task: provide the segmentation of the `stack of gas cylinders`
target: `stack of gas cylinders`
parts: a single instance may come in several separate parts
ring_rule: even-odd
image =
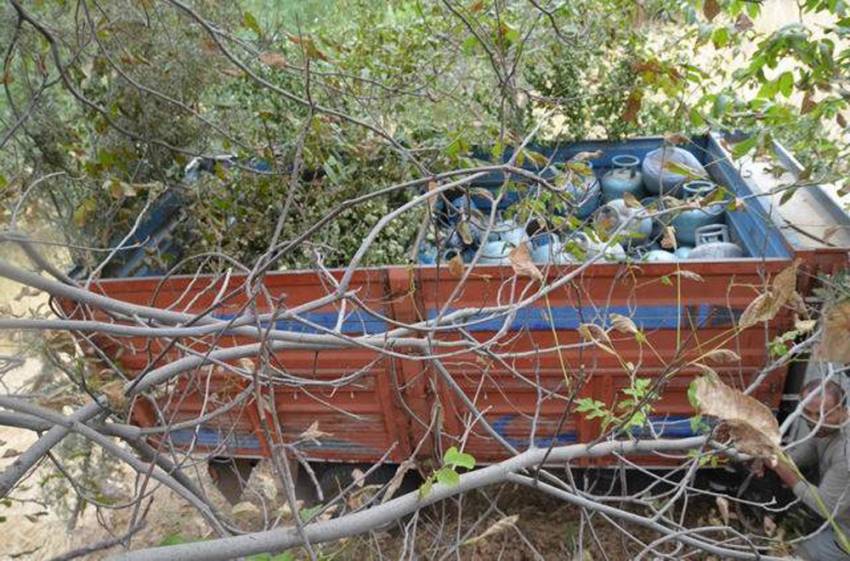
[[[641,157],[631,154],[616,154],[610,160],[610,168],[599,175],[593,170],[592,160],[571,166],[565,173],[547,169],[540,176],[548,179],[551,191],[563,204],[557,206],[560,220],[537,216],[523,224],[515,207],[528,197],[539,197],[547,187],[540,185],[530,186],[523,195],[516,191],[472,189],[451,199],[440,199],[434,208],[438,233],[419,244],[418,263],[426,265],[449,261],[459,255],[465,261],[485,265],[509,265],[509,254],[519,245],[526,244],[533,261],[538,264],[565,265],[598,256],[605,261],[673,262],[683,260],[725,259],[745,257],[744,249],[732,241],[725,215],[730,202],[716,184],[701,178],[709,176],[700,162],[691,152],[676,146],[665,145]]]

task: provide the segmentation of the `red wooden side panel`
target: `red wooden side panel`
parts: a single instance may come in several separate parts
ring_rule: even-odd
[[[455,383],[508,444],[520,450],[530,446],[592,441],[599,433],[599,423],[579,414],[562,415],[575,399],[590,397],[611,406],[620,401],[633,376],[654,379],[662,397],[654,405],[653,426],[667,436],[684,436],[692,410],[685,395],[688,384],[701,369],[691,363],[709,363],[702,354],[719,346],[735,351],[742,359],[734,364],[710,364],[731,384],[743,388],[768,361],[767,342],[790,326],[790,314],[784,311],[768,325],[737,333],[735,320],[772,277],[791,263],[785,260],[745,261],[720,263],[654,264],[638,267],[613,264],[593,265],[568,283],[517,312],[501,334],[506,315],[468,317],[462,330],[448,328],[435,337],[442,344],[472,339],[493,352],[487,359],[450,344],[434,350]],[[390,460],[401,461],[418,447],[420,457],[439,455],[443,448],[463,442],[479,462],[496,462],[508,456],[507,450],[481,427],[431,361],[386,356],[365,347],[286,351],[273,353],[267,374],[276,380],[258,401],[253,395],[241,405],[199,426],[176,432],[171,441],[158,443],[215,454],[249,456],[266,455],[275,442],[297,443],[309,458],[338,461],[376,461],[391,449]],[[280,320],[278,328],[324,335],[338,328],[345,334],[380,333],[392,327],[392,320],[411,324],[461,309],[510,305],[532,296],[540,285],[515,277],[509,267],[478,267],[457,294],[452,294],[459,281],[444,268],[393,267],[358,271],[351,286],[361,304],[318,308],[301,314],[302,321]],[[105,280],[92,287],[119,300],[228,319],[242,312],[247,301],[243,277],[190,278]],[[156,404],[139,399],[134,405],[133,420],[142,425],[187,422],[224,406],[250,383],[251,373],[234,374],[217,365],[180,376],[165,388]],[[285,311],[334,291],[334,283],[312,271],[268,274],[257,302],[257,312]],[[140,338],[108,339],[98,339],[130,376],[139,376],[186,353],[173,348],[173,341]],[[613,312],[631,318],[648,340],[639,344],[633,335],[612,332],[610,345],[617,355],[583,343],[577,328],[584,323],[607,324]],[[209,337],[176,341],[196,352],[247,343],[250,339],[227,336],[215,341]],[[771,407],[778,407],[785,373],[777,370],[756,395]],[[547,270],[549,284],[573,269]],[[311,440],[300,436],[314,424],[322,434]],[[394,352],[421,357],[416,348],[396,348]],[[83,313],[66,301],[65,312]],[[436,427],[440,440],[430,433]]]
[[[144,398],[137,399],[132,408],[132,420],[142,426],[170,426],[170,440],[153,439],[166,452],[170,446],[217,456],[260,457],[268,453],[265,444],[256,433],[256,400],[251,396],[232,407],[228,407],[247,386],[241,379],[224,373],[219,367],[203,369],[190,376],[183,377],[167,392],[157,399],[155,404]],[[191,422],[203,415],[210,415],[210,419],[197,428]],[[193,426],[181,427],[182,422]],[[220,410],[225,412],[221,414],[214,414]]]
[[[391,460],[399,461],[409,455],[407,432],[399,427],[388,372],[395,367],[392,360],[373,350],[360,347],[328,350],[285,350],[272,355],[268,375],[275,379],[272,390],[265,390],[260,407],[253,397],[243,405],[194,429],[177,432],[173,444],[184,447],[191,445],[196,450],[246,456],[268,455],[269,437],[288,443],[301,440],[300,447],[308,457],[349,461],[377,459],[392,449]],[[163,282],[156,278],[103,280],[92,288],[119,300],[194,314],[202,312],[227,320],[243,311],[247,300],[243,277],[175,277]],[[304,321],[278,320],[279,328],[313,334],[329,333],[338,328],[345,334],[377,333],[387,329],[386,272],[377,270],[357,271],[350,286],[362,305],[326,306],[299,315]],[[143,425],[188,421],[224,404],[204,397],[222,383],[244,389],[252,375],[237,375],[218,366],[202,368],[193,374],[184,374],[165,387],[158,417],[153,404],[140,399],[134,405],[133,419]],[[257,314],[282,311],[310,302],[335,290],[335,285],[314,272],[268,274],[257,302]],[[97,340],[132,378],[187,354],[174,348],[173,341],[139,338],[107,339],[102,337]],[[247,338],[227,336],[215,340],[211,337],[175,341],[201,354],[216,345],[224,347],[256,342]],[[298,438],[315,423],[322,436],[312,439]],[[71,303],[63,302],[66,314],[85,315]],[[282,435],[274,432],[274,411],[283,430]],[[261,430],[260,415],[266,416],[266,430]],[[171,350],[165,355],[159,354],[171,344]],[[244,359],[230,364],[245,366]]]
[[[760,327],[737,333],[735,320],[762,289],[770,276],[790,265],[789,261],[688,264],[687,270],[702,277],[677,273],[677,265],[656,264],[635,268],[609,264],[590,267],[580,276],[519,313],[500,336],[505,317],[484,321],[486,313],[466,320],[467,334],[495,353],[489,361],[468,353],[447,357],[442,360],[454,380],[501,437],[517,449],[527,449],[533,437],[536,446],[592,441],[599,433],[599,424],[578,413],[562,416],[574,391],[575,399],[592,398],[612,406],[626,397],[621,391],[629,386],[630,376],[655,380],[662,398],[654,404],[653,426],[673,437],[689,434],[692,409],[686,397],[687,384],[701,371],[693,362],[710,364],[735,387],[745,387],[768,361],[767,342],[789,326],[791,316],[783,311],[766,330]],[[508,267],[481,267],[470,277],[461,291],[452,297],[458,281],[444,269],[422,268],[417,271],[417,293],[424,316],[434,318],[444,307],[447,315],[461,308],[508,306],[531,296],[539,285],[515,278]],[[438,388],[431,397],[444,405],[443,447],[457,445],[466,438],[466,448],[481,462],[496,462],[508,456],[504,446],[483,430],[463,403],[432,366],[422,372]],[[640,345],[633,335],[612,332],[610,344],[617,356],[597,347],[582,346],[577,327],[583,323],[607,324],[613,312],[630,318],[646,334],[647,342]],[[779,370],[758,390],[757,397],[775,409],[779,404],[785,372]],[[733,349],[742,359],[733,365],[714,365],[701,355],[717,347]],[[550,284],[570,269],[548,271]],[[461,338],[457,329],[441,337],[445,342]],[[607,464],[611,460],[603,458],[593,461]]]

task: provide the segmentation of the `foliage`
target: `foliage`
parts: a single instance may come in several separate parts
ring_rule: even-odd
[[[678,96],[686,85],[672,65],[640,54],[650,52],[649,27],[658,21],[642,20],[630,1],[570,3],[553,12],[551,23],[524,3],[476,4],[462,9],[397,1],[385,5],[357,0],[347,0],[334,11],[345,18],[319,17],[325,4],[313,1],[296,9],[251,2],[213,14],[212,3],[198,3],[196,10],[260,52],[258,58],[245,57],[230,43],[227,54],[186,15],[157,4],[154,19],[143,4],[117,1],[99,18],[92,14],[83,24],[98,27],[98,42],[68,67],[67,78],[88,103],[79,103],[64,89],[49,90],[49,103],[38,107],[19,142],[39,169],[31,172],[11,167],[7,200],[16,200],[30,177],[52,170],[65,173],[40,187],[31,199],[48,201],[42,210],[66,225],[66,237],[81,246],[109,246],[129,230],[144,208],[168,189],[183,193],[187,218],[173,234],[188,255],[216,250],[246,263],[268,249],[280,210],[290,202],[279,240],[290,240],[347,200],[393,183],[421,176],[423,167],[433,172],[475,163],[468,158],[472,145],[493,145],[502,148],[518,143],[543,111],[554,111],[552,122],[562,121],[557,137],[608,136],[675,128],[667,109],[653,110],[652,91]],[[280,256],[280,268],[310,266],[318,250],[325,265],[343,265],[354,252],[361,237],[391,209],[408,200],[415,191],[407,190],[372,199],[340,214],[306,244]],[[365,264],[404,262],[423,215],[413,211],[390,224],[365,259]],[[192,153],[234,153],[243,165],[211,175],[187,189],[178,187],[181,171]],[[47,55],[44,39],[25,26],[12,72],[30,75]],[[70,6],[46,4],[32,8],[36,16],[50,18],[58,35],[71,46],[79,32]],[[21,104],[35,93],[27,80],[16,79],[8,85]],[[76,261],[92,264],[103,254],[78,251]],[[271,171],[263,174],[248,169],[253,161],[267,162]],[[256,79],[234,65],[228,54],[239,57]],[[333,113],[313,109],[294,98],[308,99]],[[58,111],[65,115],[60,127],[49,116]],[[644,12],[656,12],[665,4],[653,1]],[[349,115],[374,127],[374,131],[340,115]],[[376,130],[395,140],[393,147]],[[296,164],[301,173],[290,178]]]
[[[653,395],[651,386],[653,381],[648,378],[639,378],[631,377],[630,386],[621,390],[626,397],[610,408],[603,402],[590,398],[582,398],[577,401],[576,412],[585,414],[585,418],[589,420],[600,419],[602,432],[606,432],[610,427],[615,427],[625,432],[639,431],[647,426],[652,409]]]
[[[454,445],[444,452],[443,461],[443,466],[429,475],[420,487],[419,492],[420,499],[426,497],[431,491],[435,482],[438,482],[444,485],[453,486],[460,483],[460,476],[458,472],[458,468],[463,468],[469,470],[474,469],[476,462],[475,458],[468,453],[460,452]]]
[[[725,432],[741,452],[759,457],[766,457],[780,452],[780,441],[781,437],[777,420],[770,408],[759,400],[728,386],[714,376],[703,376],[694,380],[689,387],[688,396],[692,404],[700,415],[706,415],[719,419]]]
[[[121,1],[78,22],[70,5],[45,3],[31,7],[35,15],[51,19],[56,33],[71,46],[80,26],[96,28],[97,43],[68,66],[66,76],[87,104],[59,88],[48,89],[15,142],[22,158],[3,158],[4,199],[17,200],[31,176],[62,170],[29,198],[37,211],[65,224],[67,238],[82,246],[109,246],[130,229],[142,210],[166,189],[177,189],[181,172],[191,153],[234,153],[244,165],[219,172],[182,191],[189,212],[174,235],[187,254],[219,251],[246,263],[267,250],[281,209],[289,202],[280,240],[291,240],[348,199],[400,181],[467,164],[472,145],[495,145],[494,156],[520,141],[534,123],[547,112],[546,137],[560,139],[701,130],[707,127],[745,129],[754,134],[734,147],[735,154],[768,153],[774,137],[788,143],[815,173],[841,178],[842,135],[823,133],[843,129],[845,103],[839,80],[848,59],[839,46],[850,25],[840,3],[812,0],[802,3],[802,13],[831,18],[833,24],[816,33],[802,25],[789,26],[763,37],[752,26],[760,5],[739,0],[713,3],[701,14],[702,2],[658,0],[637,4],[618,0],[567,2],[546,16],[522,2],[474,3],[467,7],[396,1],[386,4],[347,0],[330,11],[347,17],[326,17],[327,2],[314,1],[291,8],[254,1],[222,11],[203,1],[195,9],[261,53],[256,59],[242,56],[231,43],[226,54],[192,19],[169,8]],[[306,244],[280,256],[279,268],[308,267],[320,253],[324,265],[342,265],[357,250],[357,241],[388,211],[409,200],[415,191],[402,190],[341,212]],[[47,44],[39,34],[23,26],[4,84],[10,94],[0,107],[12,117],[38,92],[35,77],[50,71]],[[366,258],[365,265],[404,262],[423,216],[410,212],[389,225]],[[741,55],[752,42],[756,45],[745,65],[718,63]],[[93,264],[100,255],[77,250],[75,260]],[[256,160],[268,163],[271,171],[262,174],[249,169]],[[259,81],[235,65],[228,55],[239,57]],[[335,113],[311,110],[304,98]],[[36,164],[29,171],[17,163],[25,160]],[[341,114],[374,126],[372,131]],[[394,147],[375,132],[394,138]],[[289,177],[298,164],[299,178]],[[551,210],[545,200],[539,212]]]

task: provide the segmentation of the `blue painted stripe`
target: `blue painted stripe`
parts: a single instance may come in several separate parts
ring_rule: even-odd
[[[181,446],[195,445],[214,448],[223,445],[229,448],[255,449],[260,450],[260,444],[259,440],[255,435],[248,433],[238,433],[230,431],[223,431],[202,427],[197,430],[193,429],[182,429],[169,433],[169,437],[174,445]]]
[[[691,428],[691,416],[675,415],[659,415],[657,416],[650,416],[649,420],[656,435],[660,437],[673,438],[685,438],[697,435]],[[637,430],[636,433],[643,437],[652,437],[653,432],[647,427],[642,430]]]
[[[512,414],[508,414],[500,417],[491,423],[492,428],[507,442],[512,446],[520,450],[524,450],[528,448],[529,438],[517,438],[508,434],[508,430],[511,423],[520,418],[519,415]],[[541,436],[534,439],[535,446],[539,448],[545,448],[553,445],[560,445],[571,444],[577,442],[577,434],[573,431],[564,431],[552,437]]]
[[[374,315],[362,310],[355,310],[346,315],[341,326],[341,332],[345,334],[372,334],[381,333],[389,329],[386,321]],[[335,330],[338,318],[337,312],[310,312],[299,315],[305,320],[328,330]],[[278,320],[274,323],[276,329],[294,332],[315,334],[325,332],[304,323],[294,320]],[[223,320],[229,320],[235,318],[235,314],[214,314],[213,317]],[[268,323],[264,322],[262,327],[267,327]]]
[[[531,307],[518,310],[509,330],[547,331],[553,328],[560,330],[574,330],[584,323],[595,323],[610,327],[610,315],[615,313],[631,318],[639,328],[644,330],[659,329],[675,329],[679,324],[679,316],[682,315],[681,324],[683,328],[689,328],[692,323],[699,327],[722,327],[732,325],[735,314],[730,315],[728,309],[705,304],[696,306],[681,307],[674,305],[642,306],[631,308],[624,306],[586,307],[559,306],[550,308],[552,313],[552,321],[546,307]],[[471,324],[467,329],[472,332],[498,331],[506,320],[504,315],[491,319],[489,314],[475,314],[463,322]],[[440,310],[431,308],[428,312],[428,319],[433,321],[437,316]],[[458,310],[455,308],[449,308],[444,316]]]

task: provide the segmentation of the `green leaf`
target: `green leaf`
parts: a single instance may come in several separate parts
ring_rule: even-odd
[[[712,34],[712,42],[716,48],[721,49],[728,45],[729,41],[729,30],[725,27],[718,27]]]
[[[705,124],[705,120],[700,113],[696,108],[691,108],[689,113],[689,117],[692,124],[697,127],[701,127]]]
[[[690,180],[695,179],[703,179],[707,177],[702,171],[678,162],[672,161],[665,161],[663,166],[664,170],[686,177]]]
[[[467,453],[459,452],[456,447],[452,446],[444,453],[444,464],[447,465],[457,467],[462,467],[468,469],[474,469],[476,461],[474,457]]]
[[[697,393],[696,378],[688,385],[687,395],[689,402],[694,409],[699,409],[699,401],[697,397]]]
[[[757,95],[758,98],[770,99],[774,98],[779,88],[778,80],[773,81],[769,80],[764,82],[758,92]]]
[[[611,416],[603,402],[589,398],[583,398],[579,400],[578,399],[576,411],[582,413],[586,413],[585,418],[588,420],[592,420],[598,418],[606,418]]]
[[[779,201],[779,205],[781,206],[785,204],[792,198],[796,191],[796,188],[787,188],[782,194]]]
[[[422,499],[429,495],[433,487],[433,479],[429,477],[419,488],[419,498]]]
[[[500,25],[499,31],[501,35],[505,39],[508,44],[513,44],[517,43],[520,39],[520,35],[518,31],[512,26],[503,20]]]
[[[728,95],[724,94],[720,94],[716,96],[711,112],[713,117],[721,117],[725,113],[729,103],[730,99]]]
[[[737,159],[742,157],[751,151],[760,141],[760,135],[756,134],[752,134],[750,137],[734,145],[732,152],[733,157]]]
[[[161,541],[158,545],[161,546],[169,546],[190,543],[190,540],[178,533],[174,533],[169,535]]]
[[[690,418],[690,426],[692,433],[699,433],[703,427],[701,426],[703,425],[702,420],[702,416],[697,415]]]
[[[306,521],[313,517],[317,513],[321,511],[324,507],[324,504],[319,504],[312,507],[304,508],[300,510],[299,515],[302,521]]]
[[[277,555],[272,555],[269,553],[265,553],[257,554],[246,557],[246,561],[294,561],[295,559],[294,555],[290,552],[286,551]]]
[[[84,227],[89,223],[89,219],[97,212],[97,200],[93,197],[89,197],[81,203],[73,213],[73,220],[76,226],[80,228]]]
[[[435,472],[436,479],[440,483],[449,486],[457,486],[460,482],[460,476],[452,469],[448,467],[444,467]]]
[[[780,93],[787,98],[791,96],[793,90],[794,82],[793,74],[789,71],[784,71],[780,76],[777,81],[777,86]]]
[[[262,37],[262,31],[255,17],[252,13],[246,11],[243,14],[243,20],[242,22],[243,26],[255,32],[258,36]]]

